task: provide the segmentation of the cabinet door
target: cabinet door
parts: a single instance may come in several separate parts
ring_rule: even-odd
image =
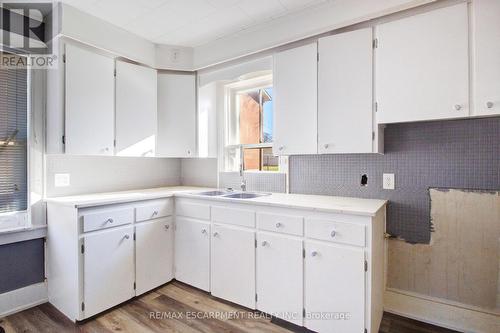
[[[128,63],[121,61],[116,61],[116,154],[120,156],[155,156],[157,129],[157,75],[155,70],[146,67]]]
[[[136,226],[136,295],[139,295],[163,284],[173,279],[174,240],[174,231],[172,218],[168,217],[138,224]]]
[[[210,223],[201,222],[196,220],[180,217],[176,217],[175,254],[175,279],[195,287],[206,291],[210,291]]]
[[[158,74],[158,145],[157,149],[159,157],[192,157],[196,156],[196,128],[197,124],[196,117],[196,79],[194,75],[182,74]]]
[[[114,133],[114,60],[110,58],[67,44],[66,48],[65,81],[65,150],[66,154],[85,155],[113,155]]]
[[[212,231],[211,277],[211,293],[215,296],[255,310],[255,232],[248,230],[233,228],[214,224]]]
[[[274,59],[273,87],[274,93],[274,141],[273,152],[278,155],[311,154],[317,154],[317,44],[314,43],[275,54]]]
[[[373,66],[373,36],[371,28],[367,28],[331,36],[319,39],[319,46],[318,103],[318,153],[373,153],[373,133],[374,129],[373,116],[373,84],[372,80]]]
[[[474,47],[474,86],[475,106],[474,115],[496,115],[500,114],[500,43],[498,42],[500,39],[500,1],[496,0],[475,0],[472,2]]]
[[[469,115],[469,84],[468,19],[467,2],[383,24],[377,27],[378,47],[376,51],[376,90],[378,106],[377,118],[379,123],[390,123],[465,117]]]
[[[331,332],[354,333],[363,332],[365,327],[365,285],[364,252],[362,248],[347,247],[338,245],[330,245],[319,242],[305,241],[305,298],[306,317],[304,321],[306,327],[314,331],[323,332]]]
[[[134,266],[134,253],[133,226],[123,228],[119,228],[91,234],[84,236],[83,272],[83,291],[84,295],[83,300],[85,304],[84,315],[87,318],[123,302],[135,296],[134,285],[134,279],[135,275]]]
[[[303,247],[301,239],[281,235],[259,232],[257,235],[257,278],[256,282],[257,288],[257,308],[261,311],[272,314],[275,316],[298,325],[302,326],[303,292]]]

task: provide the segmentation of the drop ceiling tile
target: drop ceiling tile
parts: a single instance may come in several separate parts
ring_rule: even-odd
[[[257,22],[261,22],[267,20],[271,18],[280,16],[286,13],[287,9],[283,6],[279,0],[268,0],[264,1],[246,0],[241,0],[237,5],[244,10],[249,16]]]
[[[136,19],[128,23],[126,29],[146,38],[150,40],[154,40],[158,37],[204,18],[217,10],[205,0],[171,0],[164,5],[159,7]]]
[[[289,11],[293,11],[304,8],[312,6],[318,5],[331,0],[279,0]]]
[[[170,0],[147,0],[143,1],[117,0],[98,0],[95,4],[95,15],[118,26],[125,25],[126,23],[144,15],[150,11],[168,2]]]

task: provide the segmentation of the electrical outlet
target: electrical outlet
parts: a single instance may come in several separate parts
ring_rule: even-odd
[[[384,172],[383,177],[383,189],[394,190],[395,188],[395,175],[393,174],[385,174]]]
[[[55,174],[54,177],[54,186],[57,187],[66,187],[70,185],[70,174],[66,173],[64,174],[60,173],[62,174]]]

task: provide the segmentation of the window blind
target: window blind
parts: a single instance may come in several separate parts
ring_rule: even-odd
[[[27,122],[28,118],[27,101],[27,69],[10,69],[0,68],[0,214],[8,212],[23,211],[27,209],[28,202],[27,181]]]

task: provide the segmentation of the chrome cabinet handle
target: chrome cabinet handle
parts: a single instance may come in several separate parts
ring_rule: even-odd
[[[206,229],[202,229],[201,232],[203,234],[207,234],[207,230]]]
[[[284,150],[284,146],[279,146],[278,150],[280,151]]]
[[[127,233],[124,237],[125,239],[129,239],[130,237]]]
[[[268,245],[270,244],[266,241],[263,241],[262,244],[263,248],[264,247]]]
[[[493,102],[489,101],[486,103],[486,107],[489,109],[493,108],[494,104]]]
[[[213,236],[216,237],[220,236],[219,235],[219,233],[218,232],[214,232]]]
[[[318,256],[319,253],[316,251],[312,251],[311,256],[314,257]]]
[[[170,224],[169,226],[168,224],[164,226],[166,230],[169,230],[170,226]]]
[[[106,221],[106,223],[112,223],[115,221],[111,218],[108,218]]]
[[[154,216],[158,215],[158,211],[154,211],[152,214],[152,216]]]
[[[276,224],[276,228],[278,228],[282,227],[282,223],[278,222]]]
[[[324,149],[328,149],[329,148],[329,144],[324,144]]]
[[[336,231],[334,230],[332,230],[330,236],[331,234],[331,236],[333,239],[336,235]]]
[[[460,104],[456,104],[455,106],[454,104],[454,108],[457,112],[458,111],[462,110],[462,106]]]

